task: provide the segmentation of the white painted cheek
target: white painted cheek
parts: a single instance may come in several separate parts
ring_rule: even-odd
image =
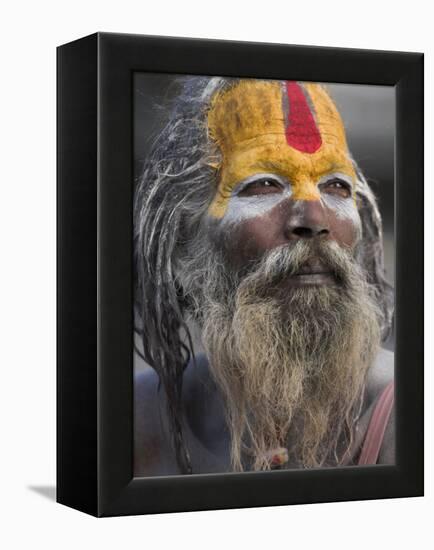
[[[338,219],[351,221],[356,230],[358,239],[362,234],[362,230],[361,219],[358,210],[354,201],[352,198],[344,198],[328,194],[324,194],[321,200],[329,209],[333,211]]]
[[[289,190],[282,193],[273,193],[248,197],[232,196],[229,201],[226,212],[222,220],[222,225],[232,225],[237,224],[245,220],[262,216],[291,195]]]

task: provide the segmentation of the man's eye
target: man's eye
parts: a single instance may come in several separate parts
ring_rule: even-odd
[[[334,179],[327,182],[321,187],[323,192],[337,195],[344,198],[348,198],[351,197],[351,189],[350,185],[346,182],[338,179]]]
[[[248,185],[241,191],[239,193],[240,196],[250,196],[281,193],[282,191],[282,186],[276,181],[272,179],[266,179],[258,180],[253,182]]]

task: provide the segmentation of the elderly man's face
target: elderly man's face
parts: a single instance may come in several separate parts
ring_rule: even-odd
[[[209,133],[218,146],[223,158],[219,167],[220,183],[208,213],[213,240],[225,250],[234,269],[241,269],[277,246],[293,244],[300,239],[308,240],[313,243],[331,239],[342,247],[352,249],[361,237],[361,224],[355,200],[355,173],[347,148],[342,121],[332,101],[320,86],[312,84],[300,85],[294,82],[276,82],[244,81],[215,98],[208,116]],[[295,286],[334,283],[334,277],[320,261],[314,257],[288,282]]]

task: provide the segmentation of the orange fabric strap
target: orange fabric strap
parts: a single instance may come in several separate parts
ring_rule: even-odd
[[[377,462],[387,425],[389,420],[394,401],[394,382],[392,381],[385,388],[378,399],[371,417],[364,441],[360,456],[358,461],[358,465],[369,465],[376,464]]]

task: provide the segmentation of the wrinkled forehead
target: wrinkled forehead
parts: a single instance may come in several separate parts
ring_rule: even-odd
[[[240,181],[256,173],[267,172],[277,173],[287,178],[293,186],[300,188],[304,185],[311,185],[328,173],[339,172],[355,178],[354,170],[348,151],[343,123],[335,105],[325,89],[319,84],[288,81],[263,81],[245,79],[226,90],[216,93],[211,102],[207,118],[209,135],[221,151],[220,184],[209,213],[220,218],[224,213],[228,199],[235,185]],[[305,195],[312,198],[312,193]]]

